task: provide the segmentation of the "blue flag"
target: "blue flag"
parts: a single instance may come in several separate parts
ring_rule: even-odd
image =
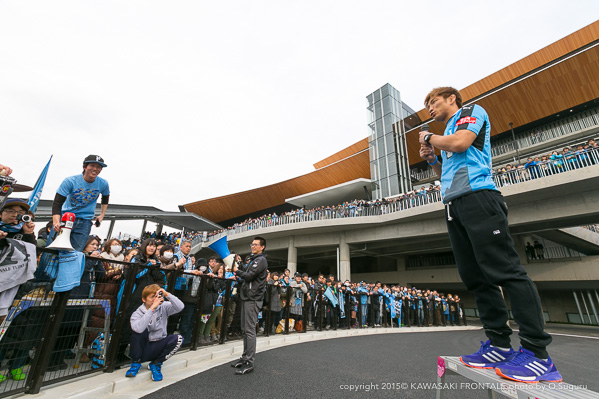
[[[324,295],[331,303],[335,308],[338,304],[338,301],[336,297],[335,297],[331,288],[332,287],[328,287],[324,293]]]
[[[41,173],[35,185],[28,202],[31,212],[35,213],[35,211],[39,203],[45,183],[50,164],[52,157],[52,155],[47,164]]]

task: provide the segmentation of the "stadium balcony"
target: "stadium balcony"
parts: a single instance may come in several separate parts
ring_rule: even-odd
[[[491,139],[491,150],[493,158],[493,164],[498,166],[510,163],[518,163],[518,158],[522,159],[539,154],[546,153],[551,150],[574,144],[593,137],[599,132],[599,107],[595,107],[571,116],[565,117],[538,127],[524,131],[515,135],[515,141],[511,138],[502,138],[498,140]],[[424,184],[438,179],[433,170],[428,166],[424,171],[416,168],[411,170],[411,175],[415,184]]]
[[[417,192],[395,198],[365,202],[361,202],[356,206],[349,203],[327,207],[316,210],[299,210],[279,216],[269,216],[253,219],[249,222],[240,224],[204,238],[200,237],[193,241],[193,247],[205,246],[226,235],[230,237],[247,233],[257,233],[262,230],[284,226],[295,230],[291,225],[301,226],[310,223],[317,223],[321,225],[322,221],[335,220],[340,225],[352,225],[378,223],[385,222],[389,215],[403,212],[418,213],[418,208],[442,202],[439,190]],[[553,176],[569,173],[595,166],[599,164],[599,147],[578,154],[574,153],[566,157],[539,163],[529,168],[512,169],[505,172],[492,174],[495,184],[499,188],[517,185],[522,183],[539,181],[539,187],[545,186],[541,182]],[[372,217],[379,217],[377,222]]]

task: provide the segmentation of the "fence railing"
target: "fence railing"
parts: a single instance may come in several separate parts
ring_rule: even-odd
[[[528,253],[527,256],[530,260],[540,260],[538,261],[547,260],[557,259],[576,258],[580,258],[585,255],[577,251],[563,246],[555,247],[551,246],[551,247],[546,246],[541,249],[537,249],[532,253]]]
[[[586,111],[576,116],[563,119],[563,120],[550,123],[532,131],[528,131],[517,134],[515,143],[512,139],[505,139],[492,143],[491,148],[491,153],[493,157],[516,151],[516,147],[520,149],[526,148],[561,137],[586,129],[593,128],[599,126],[599,108]],[[424,180],[435,176],[434,172],[430,167],[423,171],[415,170],[411,171],[412,176],[419,180]]]
[[[544,162],[540,162],[527,168],[522,168],[512,169],[508,171],[494,174],[493,180],[498,188],[510,185],[567,172],[594,165],[599,164],[599,149],[595,149],[590,151],[585,151],[581,153],[572,153],[559,157],[555,157]]]
[[[519,149],[530,147],[551,140],[579,131],[599,126],[599,109],[594,109],[582,113],[576,116],[567,118],[561,121],[554,122],[546,125],[535,131],[529,131],[519,134],[516,140]],[[513,140],[507,139],[505,141],[492,144],[491,151],[493,157],[505,154],[517,150]]]
[[[331,220],[382,215],[403,211],[409,209],[442,201],[440,191],[436,190],[410,195],[407,199],[405,197],[376,202],[367,206],[361,205],[350,207],[340,205],[318,210],[299,210],[292,214],[287,214],[266,219],[258,219],[251,222],[229,228],[225,231],[207,237],[207,242],[212,242],[226,235],[233,235],[275,226],[279,226],[323,220]],[[599,148],[593,150],[569,154],[542,162],[528,168],[520,168],[493,174],[493,180],[498,188],[546,177],[583,168],[594,165],[599,164]],[[194,241],[194,245],[203,242],[201,238]]]
[[[411,170],[411,176],[415,178],[418,181],[420,181],[432,178],[436,178],[437,176],[433,169],[429,167],[428,168],[422,171],[423,170]]]
[[[8,378],[0,386],[0,397],[23,393],[36,394],[45,385],[68,380],[92,373],[109,372],[132,362],[128,354],[132,333],[129,321],[133,312],[142,305],[141,293],[148,284],[158,284],[185,304],[181,312],[169,317],[167,328],[169,334],[179,331],[190,350],[196,350],[201,346],[211,344],[224,344],[228,332],[240,332],[240,314],[235,280],[194,274],[190,271],[167,271],[155,265],[115,261],[86,256],[85,270],[78,286],[66,292],[53,292],[54,280],[49,263],[43,262],[36,272],[36,277],[21,286],[7,315],[0,327],[0,358],[8,367]],[[363,320],[370,326],[448,325],[460,321],[459,305],[443,308],[443,316],[436,317],[428,310],[420,312],[418,307],[429,306],[427,301],[413,302],[407,298],[402,301],[388,295],[370,294],[365,307],[361,305],[361,294],[343,290],[334,293],[304,285],[296,287],[270,284],[267,288],[267,293],[259,322],[265,334],[301,332],[343,328],[364,328]],[[55,256],[57,251],[37,248],[49,256]],[[430,310],[441,305],[431,305]]]
[[[351,207],[341,206],[326,207],[326,209],[305,211],[301,210],[291,214],[287,214],[266,219],[261,219],[248,223],[230,228],[225,232],[215,234],[208,237],[208,243],[217,240],[223,236],[244,233],[250,231],[268,227],[289,225],[299,223],[327,220],[332,220],[383,215],[422,206],[441,201],[441,195],[439,190],[434,190],[411,195],[407,198],[400,198],[383,201],[379,201],[371,204],[362,204]],[[201,243],[198,239],[194,244]]]

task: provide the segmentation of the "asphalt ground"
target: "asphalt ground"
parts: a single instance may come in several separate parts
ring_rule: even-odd
[[[340,338],[297,344],[258,353],[256,357],[255,372],[239,377],[227,363],[168,386],[145,397],[149,398],[222,397],[283,398],[354,398],[366,396],[380,398],[435,398],[436,388],[426,388],[424,384],[436,383],[437,355],[457,356],[472,353],[479,349],[481,340],[485,339],[482,331],[441,331],[398,334],[386,334]],[[594,334],[587,334],[590,338],[577,337],[572,335],[584,335],[586,329],[565,329],[568,336],[555,334],[549,350],[550,355],[567,383],[599,392],[599,341]],[[445,382],[456,388],[445,391],[445,398],[473,398],[488,397],[485,389],[471,389],[471,381],[459,375],[448,374]],[[516,333],[511,337],[514,348],[519,346]],[[351,384],[354,391],[348,389]]]

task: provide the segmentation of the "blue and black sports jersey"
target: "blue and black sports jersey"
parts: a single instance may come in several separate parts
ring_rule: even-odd
[[[469,105],[463,107],[451,117],[446,126],[444,136],[453,135],[456,131],[467,129],[478,135],[473,143],[466,151],[459,153],[441,151],[443,162],[442,166],[441,189],[444,203],[474,191],[489,189],[497,190],[492,178],[492,167],[490,145],[490,136],[491,128],[489,119],[485,110],[477,105]]]

